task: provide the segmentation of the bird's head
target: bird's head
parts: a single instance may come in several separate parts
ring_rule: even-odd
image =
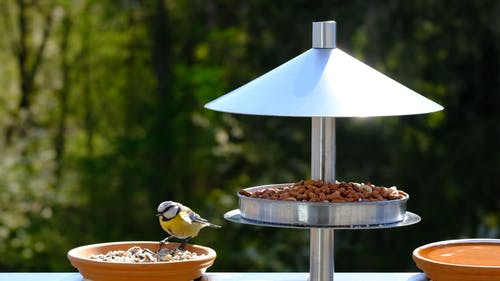
[[[179,213],[181,209],[181,205],[178,203],[171,201],[165,201],[161,203],[160,203],[157,209],[157,216],[161,217],[161,219],[165,221],[169,220],[173,218]]]

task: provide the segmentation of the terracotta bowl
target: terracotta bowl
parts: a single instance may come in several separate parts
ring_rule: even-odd
[[[90,259],[90,256],[94,254],[104,254],[110,251],[117,250],[127,250],[133,246],[137,246],[155,251],[159,246],[158,242],[146,241],[128,241],[126,242],[113,242],[88,245],[75,248],[69,251],[67,255],[72,265],[79,270],[80,274],[86,279],[94,281],[154,281],[165,280],[185,281],[192,280],[200,277],[213,263],[216,257],[216,252],[210,248],[197,245],[186,245],[186,249],[199,255],[204,254],[205,256],[193,260],[151,263],[125,263],[101,261]],[[164,247],[171,248],[179,247],[179,243],[167,243]]]
[[[425,272],[428,277],[434,281],[485,281],[500,280],[500,239],[462,239],[458,240],[451,240],[438,242],[425,245],[418,248],[413,251],[413,259],[418,267]]]

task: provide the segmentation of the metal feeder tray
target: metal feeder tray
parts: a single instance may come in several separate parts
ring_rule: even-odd
[[[365,225],[374,225],[389,224],[399,222],[405,219],[406,213],[406,204],[409,198],[409,195],[401,191],[404,195],[403,199],[376,201],[354,202],[341,202],[337,203],[327,202],[308,202],[277,200],[254,198],[242,195],[238,193],[240,214],[243,219],[264,223],[278,224],[296,226],[325,227],[335,227]],[[247,188],[244,190],[251,192],[264,189],[289,186],[292,184],[288,183],[286,184],[277,184],[258,186]]]

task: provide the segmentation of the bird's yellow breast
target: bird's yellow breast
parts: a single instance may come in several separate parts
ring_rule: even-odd
[[[185,221],[179,214],[173,218],[167,221],[163,221],[160,215],[159,221],[162,228],[168,233],[180,239],[184,239],[197,236],[199,231],[204,225],[197,223],[192,223]]]

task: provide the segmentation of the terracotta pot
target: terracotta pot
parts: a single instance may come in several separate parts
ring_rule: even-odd
[[[169,280],[176,281],[186,281],[195,279],[201,276],[213,263],[216,257],[216,252],[210,248],[197,245],[186,245],[186,250],[205,256],[193,260],[149,263],[127,263],[100,261],[89,258],[94,254],[104,254],[110,251],[117,250],[127,250],[133,246],[137,246],[150,249],[154,251],[158,248],[159,243],[150,241],[128,241],[126,242],[114,242],[95,244],[78,247],[73,249],[68,252],[67,256],[73,266],[78,269],[82,276],[87,279],[94,281],[142,281],[146,280],[151,281],[165,281]],[[179,243],[168,243],[164,246],[171,249],[178,247]]]
[[[425,272],[428,277],[434,281],[487,281],[500,280],[500,239],[462,239],[458,240],[451,240],[438,242],[425,245],[418,248],[413,251],[413,259],[418,267]]]

